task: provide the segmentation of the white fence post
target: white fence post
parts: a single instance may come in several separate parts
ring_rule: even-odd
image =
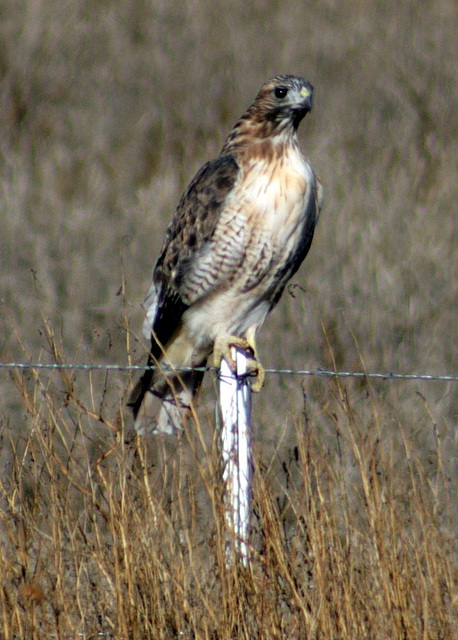
[[[220,401],[222,422],[221,429],[221,444],[223,463],[223,478],[225,485],[225,498],[226,520],[230,534],[228,540],[227,559],[228,563],[232,563],[237,555],[246,567],[248,563],[248,545],[249,525],[251,514],[251,388],[247,372],[247,359],[243,351],[239,351],[233,348],[232,352],[237,365],[237,374],[233,373],[225,360],[221,361],[220,376]]]

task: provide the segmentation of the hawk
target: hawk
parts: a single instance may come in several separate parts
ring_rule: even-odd
[[[311,109],[313,88],[304,78],[279,74],[263,84],[254,101],[230,132],[218,157],[202,166],[182,196],[168,229],[144,305],[146,312],[143,333],[151,342],[148,364],[156,369],[146,371],[132,391],[128,404],[133,408],[137,433],[176,433],[190,417],[194,399],[204,376],[203,371],[176,371],[182,368],[204,367],[212,351],[214,365],[219,366],[223,356],[235,372],[235,364],[231,355],[231,346],[242,348],[250,354],[250,367],[257,377],[252,385],[253,392],[261,389],[265,371],[257,360],[255,338],[258,330],[279,300],[287,282],[298,269],[310,248],[322,201],[322,187],[311,166],[300,150],[297,138],[298,124]]]

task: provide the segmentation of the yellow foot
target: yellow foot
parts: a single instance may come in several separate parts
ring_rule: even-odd
[[[254,339],[250,340],[232,335],[218,335],[214,343],[213,352],[213,359],[215,367],[220,367],[222,358],[226,360],[234,374],[237,370],[237,366],[232,353],[232,347],[245,351],[247,358],[247,367],[250,374],[256,375],[256,380],[251,385],[252,392],[259,392],[263,386],[265,378],[265,370],[257,359],[256,350]]]

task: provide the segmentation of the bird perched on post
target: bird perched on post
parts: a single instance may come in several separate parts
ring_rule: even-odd
[[[297,270],[309,251],[322,202],[322,187],[311,166],[300,150],[297,138],[297,126],[312,107],[312,85],[302,78],[290,75],[277,75],[263,85],[252,104],[232,129],[218,157],[205,164],[190,183],[179,203],[168,229],[145,302],[146,315],[143,332],[151,342],[148,364],[157,368],[145,372],[132,391],[129,402],[135,416],[135,427],[138,433],[156,432],[175,433],[189,419],[192,403],[204,375],[202,371],[176,371],[188,367],[203,367],[213,352],[213,364],[219,366],[223,356],[234,369],[231,346],[246,350],[250,358],[250,369],[257,375],[251,389],[259,392],[264,382],[264,370],[258,361],[255,341],[256,333],[280,298],[287,282]]]

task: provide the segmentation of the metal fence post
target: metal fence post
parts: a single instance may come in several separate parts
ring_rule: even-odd
[[[233,349],[233,357],[237,364],[237,374],[233,373],[225,360],[221,362],[219,387],[220,391],[220,403],[222,423],[221,428],[221,448],[223,463],[223,478],[225,486],[225,499],[226,519],[229,534],[228,538],[227,559],[229,564],[234,561],[235,557],[239,557],[245,566],[248,564],[249,548],[248,541],[251,512],[251,388],[248,375],[246,355],[241,351]]]

